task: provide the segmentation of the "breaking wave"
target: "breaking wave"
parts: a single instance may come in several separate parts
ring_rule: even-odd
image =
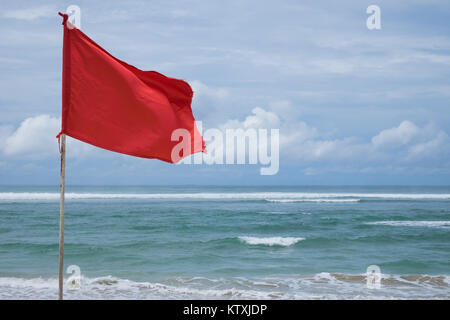
[[[253,245],[257,245],[278,246],[290,246],[300,241],[305,240],[305,238],[297,237],[258,237],[242,236],[237,238],[246,244]]]
[[[307,202],[322,202],[339,203],[358,202],[361,200],[359,199],[333,199],[320,198],[316,199],[264,199],[269,202],[284,203]]]
[[[378,199],[399,200],[443,200],[450,199],[450,194],[436,194],[380,193],[307,193],[285,192],[264,192],[242,193],[69,193],[65,195],[67,199],[201,199],[217,199],[264,200],[278,202],[296,201],[337,202],[357,202],[363,199],[374,200]],[[0,192],[0,200],[59,200],[59,193],[43,192]]]
[[[81,287],[77,290],[65,288],[65,299],[450,299],[449,287],[450,281],[449,275],[381,275],[381,289],[371,290],[366,287],[366,274],[347,274],[322,272],[314,275],[285,275],[257,278],[215,278],[193,277],[167,279],[156,282],[139,282],[110,276],[95,278],[81,278]],[[58,289],[58,280],[54,278],[47,279],[41,278],[28,279],[22,278],[2,277],[0,281],[0,299],[57,299]]]
[[[450,227],[450,221],[379,221],[375,222],[369,222],[365,224],[376,225],[399,226],[408,227]]]

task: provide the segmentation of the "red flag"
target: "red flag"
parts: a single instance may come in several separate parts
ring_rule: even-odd
[[[115,58],[69,22],[68,16],[60,13],[64,18],[63,73],[62,133],[95,146],[121,153],[146,158],[153,158],[173,163],[193,153],[205,151],[205,144],[196,126],[191,107],[193,92],[188,83],[182,80],[167,77],[155,71],[143,71]],[[183,138],[176,137],[177,141],[172,141],[172,133],[177,129],[181,129],[190,135],[189,148],[181,149],[179,156],[174,159],[171,155],[173,149]]]

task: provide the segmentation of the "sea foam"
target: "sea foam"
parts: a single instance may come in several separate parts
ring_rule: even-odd
[[[264,199],[269,202],[282,203],[286,203],[305,202],[321,202],[340,203],[358,202],[361,200],[359,199],[332,199],[319,198],[315,199]]]
[[[376,225],[399,226],[408,227],[450,227],[450,221],[379,221],[375,222],[369,222],[365,224]]]
[[[290,246],[300,241],[305,240],[305,238],[295,237],[256,237],[246,236],[242,236],[238,239],[245,243],[252,245],[257,245],[278,246]]]
[[[81,288],[74,291],[65,286],[64,299],[445,299],[449,299],[449,275],[426,275],[422,274],[408,275],[381,275],[381,290],[368,290],[366,284],[366,274],[346,274],[322,272],[318,274],[306,275],[296,274],[254,278],[235,277],[231,278],[212,278],[198,277],[162,279],[156,282],[136,281],[109,276],[94,278],[81,277]],[[46,279],[42,278],[27,279],[23,278],[0,278],[0,299],[57,299],[58,285],[57,278]]]
[[[450,199],[450,194],[426,194],[392,193],[311,193],[289,192],[262,192],[240,193],[73,193],[69,192],[65,194],[66,199],[200,199],[215,199],[219,200],[226,199],[251,200],[263,200],[280,202],[289,200],[302,201],[314,201],[321,202],[325,201],[344,202],[356,202],[365,199],[373,200],[376,199],[401,200],[443,200]],[[0,200],[59,200],[59,193],[43,192],[0,192]]]

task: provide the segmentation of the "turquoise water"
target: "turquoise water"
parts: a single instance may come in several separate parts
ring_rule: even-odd
[[[287,298],[450,298],[450,187],[121,187],[69,187],[66,192],[65,247],[65,266],[78,265],[81,271],[81,290],[66,288],[67,298]],[[57,298],[59,199],[58,187],[0,187],[0,298]],[[369,289],[366,285],[366,268],[371,265],[378,265],[382,272],[381,289]]]

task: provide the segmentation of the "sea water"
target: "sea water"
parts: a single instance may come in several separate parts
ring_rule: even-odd
[[[80,271],[80,287],[65,286],[65,299],[429,299],[450,299],[450,187],[311,187],[123,186],[67,186],[65,218],[65,268],[74,264]],[[1,186],[0,191],[0,299],[57,299],[59,208],[59,187]],[[373,265],[381,270],[379,289],[367,286],[367,268]]]

